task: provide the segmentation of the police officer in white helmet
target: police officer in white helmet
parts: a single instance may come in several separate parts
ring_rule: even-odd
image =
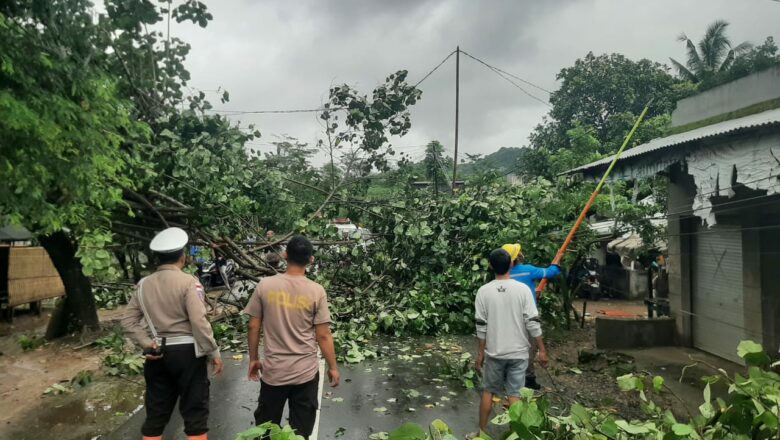
[[[142,430],[143,439],[160,440],[178,398],[180,410],[188,439],[207,440],[209,395],[208,362],[212,364],[215,374],[221,374],[223,366],[218,346],[214,338],[211,326],[206,316],[203,287],[196,278],[182,271],[186,260],[187,233],[179,228],[168,228],[157,234],[149,245],[159,264],[157,271],[141,280],[122,320],[122,325],[135,342],[143,348],[146,359],[144,370],[146,385],[145,405],[147,414]]]

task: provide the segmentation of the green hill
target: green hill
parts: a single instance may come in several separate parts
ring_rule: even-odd
[[[515,147],[503,147],[497,151],[483,157],[476,161],[458,165],[459,174],[466,176],[475,173],[479,171],[492,169],[501,172],[508,172],[513,169],[516,161],[522,150],[521,148]]]

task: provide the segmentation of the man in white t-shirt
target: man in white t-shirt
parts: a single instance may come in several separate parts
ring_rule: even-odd
[[[535,339],[539,349],[537,360],[546,367],[548,359],[542,336],[541,326],[532,291],[525,285],[510,278],[510,270],[513,262],[508,252],[502,249],[497,249],[491,252],[489,259],[490,265],[495,274],[495,279],[480,288],[475,299],[475,308],[476,328],[479,346],[476,364],[478,370],[483,370],[483,390],[480,405],[480,430],[485,431],[491,413],[494,395],[506,396],[511,404],[519,399],[520,391],[525,385],[525,377],[531,345],[529,338]]]

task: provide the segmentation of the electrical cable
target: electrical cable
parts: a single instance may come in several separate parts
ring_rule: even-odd
[[[413,87],[416,88],[429,77],[445,63],[450,58],[457,52],[457,50],[453,50],[452,52],[448,54],[445,58],[430,71],[421,79],[416,83],[415,83]]]
[[[512,85],[520,90],[525,94],[535,100],[547,106],[553,107],[549,102],[542,99],[534,95],[508,77],[498,69],[476,58],[461,50],[460,52],[469,57],[482,64],[490,70]],[[526,83],[528,81],[522,80]]]
[[[227,115],[229,116],[251,114],[284,114],[307,113],[314,113],[328,111],[346,110],[346,107],[335,107],[327,108],[321,107],[319,108],[296,109],[264,110],[240,110],[218,109],[209,109],[205,111],[214,113]],[[452,51],[439,63],[421,79],[416,83],[412,86],[416,88],[428,78],[456,53],[456,51]]]
[[[492,70],[497,71],[520,81],[524,83],[540,90],[549,94],[554,93],[550,91],[529,81],[505,71],[486,62],[462,50],[460,52],[467,56],[484,65]]]
[[[229,110],[211,109],[205,110],[209,112],[231,116],[249,114],[283,114],[306,113],[313,113],[327,111],[336,111],[345,109],[345,107],[334,107],[332,108],[321,108],[299,109],[277,110]]]

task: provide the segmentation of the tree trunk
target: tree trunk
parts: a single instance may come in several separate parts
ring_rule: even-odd
[[[65,289],[65,297],[59,301],[48,325],[45,338],[51,339],[63,336],[73,331],[80,331],[86,328],[99,328],[99,323],[96,305],[92,291],[90,280],[82,273],[82,266],[76,255],[77,248],[65,232],[61,231],[49,235],[39,237],[39,241],[48,253],[63,282]]]
[[[142,270],[140,260],[140,253],[134,250],[130,250],[129,256],[132,266],[132,278],[133,282],[137,284],[141,280],[142,276]]]
[[[128,261],[127,256],[125,252],[121,250],[116,250],[114,254],[118,261],[120,266],[121,266],[125,281],[126,280],[130,280],[130,273],[128,267]]]

